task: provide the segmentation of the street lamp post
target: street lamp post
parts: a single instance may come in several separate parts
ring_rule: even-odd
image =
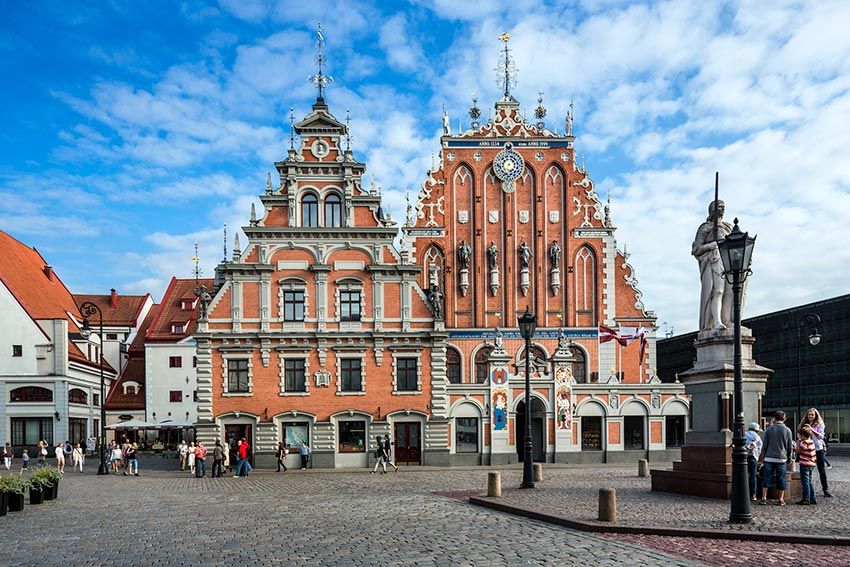
[[[536,315],[532,314],[527,306],[525,312],[518,319],[520,333],[525,342],[525,430],[523,468],[523,477],[521,488],[534,488],[533,469],[533,447],[531,418],[530,395],[531,390],[530,383],[530,370],[531,340],[535,332],[537,320]]]
[[[81,334],[87,338],[92,334],[89,318],[96,313],[99,319],[99,329],[100,345],[98,365],[100,372],[100,431],[98,448],[100,455],[100,463],[97,474],[100,475],[107,475],[108,473],[105,456],[105,439],[106,435],[105,424],[105,382],[103,364],[104,360],[103,355],[104,337],[102,312],[98,306],[91,302],[84,302],[79,306],[80,314],[84,320],[81,328]]]
[[[821,323],[821,319],[819,315],[814,313],[807,313],[798,319],[796,348],[797,354],[797,407],[795,417],[795,427],[799,428],[802,418],[801,387],[801,329],[804,327],[810,328],[810,332],[808,336],[808,341],[811,346],[815,346],[819,344],[821,340],[821,336],[818,331],[818,327]]]
[[[751,523],[752,519],[749,495],[747,453],[745,446],[743,395],[742,346],[741,329],[741,298],[743,284],[749,274],[751,257],[755,242],[755,238],[739,230],[737,217],[731,232],[724,240],[717,242],[724,269],[724,277],[732,276],[734,332],[733,358],[734,374],[734,424],[732,458],[732,483],[731,506],[729,521],[733,523]]]

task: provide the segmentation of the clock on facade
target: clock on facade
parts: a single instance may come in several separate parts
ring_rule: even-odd
[[[514,151],[511,143],[506,143],[503,149],[494,159],[493,168],[495,174],[502,182],[502,188],[505,193],[512,193],[515,189],[515,181],[521,177],[524,171],[524,162],[522,158],[518,153]]]

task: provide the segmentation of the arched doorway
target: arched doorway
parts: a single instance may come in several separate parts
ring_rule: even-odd
[[[532,397],[531,402],[531,421],[533,452],[533,460],[537,462],[545,462],[546,458],[546,411],[543,403],[539,398]],[[518,402],[515,414],[516,446],[519,461],[522,462],[524,457],[525,429],[525,401]]]

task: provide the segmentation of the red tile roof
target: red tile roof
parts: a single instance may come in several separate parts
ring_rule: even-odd
[[[138,329],[137,333],[129,347],[127,363],[118,379],[113,383],[106,399],[106,410],[144,410],[146,406],[144,389],[146,382],[145,357],[145,336],[158,311],[159,305],[153,305]],[[123,384],[131,381],[142,385],[135,394],[125,394]]]
[[[191,310],[183,310],[182,305],[182,299],[194,297],[194,290],[196,285],[204,285],[211,291],[214,279],[201,279],[197,280],[189,278],[181,279],[173,277],[162,299],[156,316],[146,334],[146,341],[163,342],[180,342],[194,333],[197,327],[196,321],[200,302]],[[184,324],[183,332],[178,334],[171,333],[173,323]]]
[[[78,306],[85,302],[91,302],[101,309],[103,316],[103,325],[108,326],[124,326],[135,327],[138,318],[145,303],[150,295],[132,295],[126,296],[115,293],[108,295],[80,294],[74,294],[75,301]]]
[[[56,319],[67,319],[69,333],[79,333],[79,328],[71,314],[78,314],[78,308],[74,298],[58,276],[34,247],[30,247],[14,238],[0,229],[0,280],[10,291],[33,320]],[[69,360],[96,367],[96,363],[89,361],[84,354],[73,342],[68,340]],[[104,369],[114,373],[113,368],[104,361]]]

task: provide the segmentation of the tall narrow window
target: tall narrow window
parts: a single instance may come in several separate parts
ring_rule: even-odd
[[[288,359],[284,361],[284,376],[285,380],[284,387],[286,392],[306,392],[305,359]]]
[[[326,197],[324,205],[324,227],[342,227],[342,201],[339,195],[335,193],[331,193]]]
[[[475,382],[481,384],[486,383],[489,378],[489,356],[492,349],[490,348],[483,348],[475,355]]]
[[[360,359],[352,358],[340,359],[341,379],[341,383],[340,390],[346,392],[358,392],[362,391],[362,364]]]
[[[576,321],[577,326],[596,326],[595,307],[596,276],[595,259],[592,249],[584,245],[576,254],[575,265],[575,295]]]
[[[455,350],[451,348],[447,349],[446,359],[447,377],[450,384],[457,384],[461,383],[461,363],[460,354]]]
[[[229,393],[245,393],[249,392],[249,384],[248,359],[227,360],[228,374],[228,387],[227,389]]]
[[[291,291],[283,291],[284,315],[284,321],[291,322],[303,322],[305,314],[304,312],[305,300],[305,296],[304,291],[298,291],[295,290]]]
[[[396,361],[396,391],[414,392],[418,390],[418,372],[417,370],[418,362],[416,358],[398,358]]]
[[[361,294],[359,290],[350,291],[342,290],[340,292],[340,321],[361,321]]]
[[[318,200],[317,196],[311,193],[308,193],[303,196],[301,203],[301,227],[318,227]]]
[[[572,363],[572,373],[574,378],[577,383],[588,383],[589,381],[586,372],[586,363],[584,354],[576,348],[574,351],[574,360]]]

